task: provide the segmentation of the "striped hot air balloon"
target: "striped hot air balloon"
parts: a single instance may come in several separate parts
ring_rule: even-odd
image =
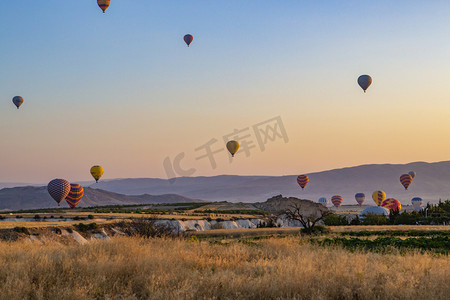
[[[319,203],[326,207],[328,205],[328,201],[327,198],[323,197],[322,197],[318,199],[318,203]]]
[[[365,199],[365,194],[363,193],[357,193],[356,195],[355,193],[355,198],[357,202],[360,206],[362,205]]]
[[[297,182],[301,187],[303,189],[305,188],[309,181],[309,177],[306,175],[299,175],[297,178]]]
[[[78,205],[82,198],[84,194],[84,190],[82,186],[78,184],[70,184],[71,188],[69,193],[65,199],[71,209],[73,209]]]
[[[50,181],[47,187],[48,191],[48,192],[53,199],[57,202],[59,207],[61,201],[62,201],[66,198],[69,193],[71,189],[70,183],[67,181],[63,179],[55,179],[51,181]]]
[[[400,181],[403,186],[404,186],[405,190],[407,190],[413,179],[411,175],[407,174],[404,174],[400,176]]]
[[[384,191],[378,190],[380,191],[377,191],[373,192],[372,197],[375,203],[376,203],[379,207],[386,198],[386,195]]]
[[[109,6],[111,1],[109,0],[97,0],[98,7],[99,6],[102,10],[104,14],[106,10]]]
[[[401,209],[401,202],[396,199],[392,198],[388,198],[382,202],[381,206],[390,210],[391,211],[400,211]]]
[[[337,208],[342,204],[343,200],[342,196],[336,195],[331,198],[331,200],[332,204]]]

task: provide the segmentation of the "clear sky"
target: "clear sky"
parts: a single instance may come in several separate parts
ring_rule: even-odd
[[[193,176],[227,174],[284,175],[310,172],[369,163],[399,163],[450,160],[450,1],[391,1],[306,1],[292,0],[214,1],[208,0],[184,1],[112,0],[109,9],[103,15],[94,0],[61,1],[57,0],[0,1],[0,181],[44,183],[54,178],[65,178],[70,181],[90,180],[90,165],[99,164],[105,168],[104,178],[143,177],[167,178],[168,174],[182,175],[173,164],[175,157],[184,152],[185,156],[179,164],[182,169],[190,169]],[[242,133],[253,148],[238,153],[231,164],[224,150],[214,155],[215,169],[208,158],[197,159],[205,150],[194,151],[213,139],[217,139],[212,150],[223,149],[225,135],[250,127]],[[287,139],[267,140],[264,151],[258,143],[253,126],[279,116],[285,128]],[[355,81],[361,74],[371,74],[374,82],[365,95]],[[10,99],[18,94],[26,99],[20,110],[16,110]],[[189,48],[182,42],[185,33],[191,33],[195,39]]]

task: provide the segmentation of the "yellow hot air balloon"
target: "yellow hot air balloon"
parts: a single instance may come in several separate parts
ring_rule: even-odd
[[[104,14],[106,10],[109,6],[111,1],[109,0],[97,0],[98,5],[102,10]]]
[[[238,151],[239,147],[239,143],[236,141],[232,140],[232,141],[227,142],[226,146],[229,152],[231,153],[232,157],[234,157],[234,154]]]
[[[386,193],[384,191],[378,190],[373,192],[372,197],[375,203],[379,206],[381,206],[382,202],[386,199]]]
[[[102,167],[97,165],[92,167],[91,166],[90,172],[94,179],[95,179],[97,183],[98,181],[102,176],[104,171]]]

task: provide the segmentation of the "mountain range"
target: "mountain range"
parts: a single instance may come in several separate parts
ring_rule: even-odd
[[[170,194],[153,196],[148,194],[138,195],[125,195],[103,190],[86,187],[84,190],[84,195],[78,207],[114,205],[152,204],[165,203],[203,202],[202,200],[194,199],[178,195]],[[49,195],[46,187],[39,187],[27,186],[25,187],[5,188],[0,191],[0,210],[21,210],[45,208],[58,208],[57,204]],[[68,207],[64,200],[60,207]]]
[[[244,176],[226,175],[207,177],[185,177],[170,179],[139,178],[133,179],[118,179],[107,181],[101,181],[91,187],[129,195],[137,195],[146,193],[154,195],[171,193],[210,201],[253,202],[260,202],[278,194],[316,201],[320,197],[325,197],[329,199],[334,195],[341,195],[344,199],[343,204],[355,204],[354,195],[359,192],[366,193],[366,204],[372,204],[371,196],[374,190],[382,190],[386,192],[388,198],[396,198],[404,204],[409,204],[412,197],[422,197],[425,202],[436,202],[440,199],[445,200],[450,198],[450,161],[434,163],[418,162],[406,164],[380,164],[364,165],[307,174],[310,180],[305,189],[301,190],[296,181],[297,175],[277,176]],[[408,190],[404,189],[399,180],[400,176],[413,170],[417,174]]]

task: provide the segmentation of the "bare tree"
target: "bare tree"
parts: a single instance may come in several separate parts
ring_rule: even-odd
[[[332,213],[328,210],[318,210],[314,213],[310,214],[306,214],[301,211],[301,206],[296,203],[290,206],[285,212],[286,218],[292,220],[296,220],[300,222],[303,226],[306,233],[310,235],[313,233],[314,226],[321,220],[322,220]]]

